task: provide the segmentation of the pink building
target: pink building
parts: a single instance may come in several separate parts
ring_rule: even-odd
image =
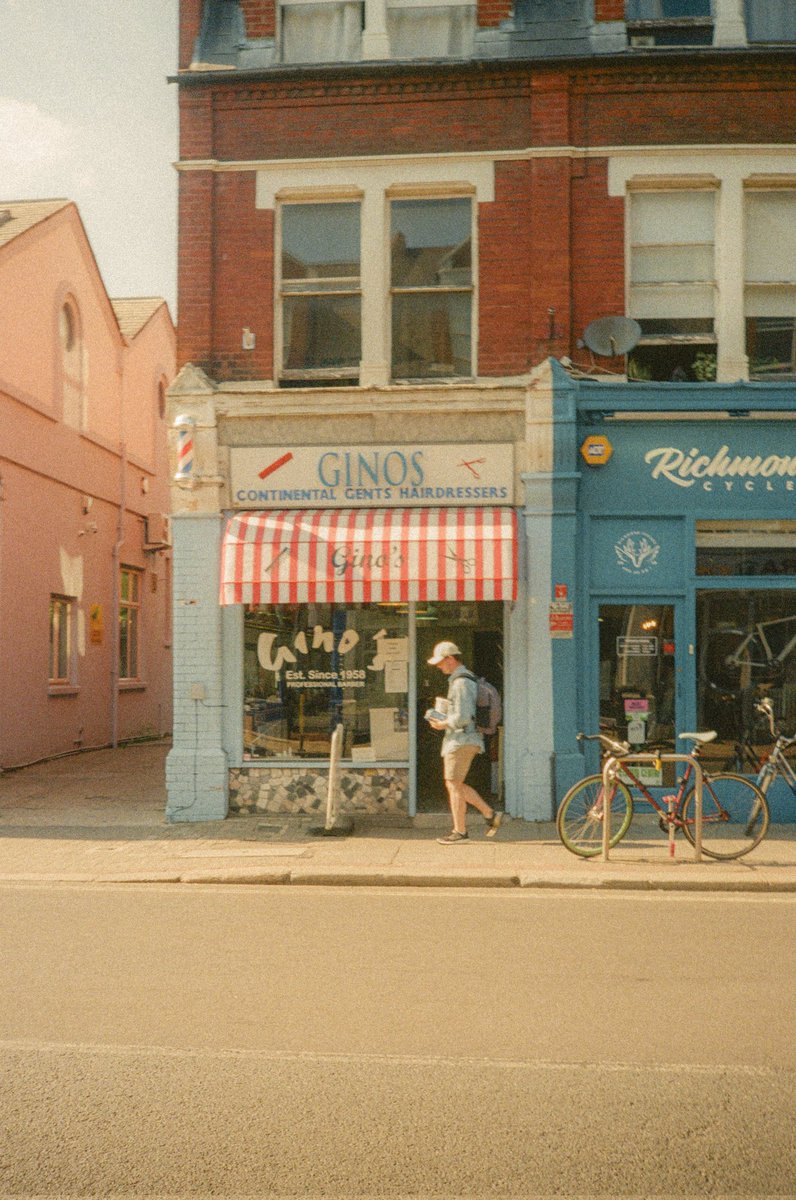
[[[164,513],[168,513],[168,476],[165,425],[165,392],[175,373],[175,330],[165,301],[159,298],[111,300],[106,292],[77,209],[67,200],[0,203],[0,695],[0,767],[14,766],[64,752],[171,731],[171,556]]]

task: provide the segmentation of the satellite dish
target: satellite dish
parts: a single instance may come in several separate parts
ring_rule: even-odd
[[[583,334],[582,343],[599,356],[612,357],[626,353],[634,348],[640,339],[642,332],[641,327],[637,321],[623,316],[613,316],[597,319],[589,324]]]

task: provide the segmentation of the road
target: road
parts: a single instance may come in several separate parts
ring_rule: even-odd
[[[796,1195],[796,1084],[794,898],[414,889],[18,885],[1,887],[0,1108],[4,1130],[0,1159],[0,1196],[199,1196],[474,1197],[653,1195]]]

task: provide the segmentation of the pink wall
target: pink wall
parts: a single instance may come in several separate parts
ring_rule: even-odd
[[[9,223],[0,227],[0,609],[0,766],[6,767],[84,746],[109,744],[113,734],[114,601],[117,562],[142,570],[140,673],[135,685],[121,684],[118,696],[118,739],[171,731],[170,553],[144,550],[145,515],[169,512],[165,421],[158,412],[158,383],[171,381],[175,372],[175,333],[165,304],[151,306],[151,316],[135,335],[126,340],[105,292],[75,206],[67,204],[8,241]],[[58,316],[66,297],[71,297],[78,315],[83,377],[82,428],[63,423],[63,354]],[[75,597],[75,674],[67,688],[49,685],[49,610],[51,594]],[[103,628],[100,641],[91,639],[90,609],[101,605]],[[122,545],[116,554],[123,474],[126,510],[122,520]]]

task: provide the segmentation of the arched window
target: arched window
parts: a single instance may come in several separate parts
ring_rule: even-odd
[[[81,428],[84,424],[84,388],[83,349],[79,313],[75,301],[70,297],[64,301],[59,314],[59,334],[61,349],[63,417],[65,423],[75,428]]]

